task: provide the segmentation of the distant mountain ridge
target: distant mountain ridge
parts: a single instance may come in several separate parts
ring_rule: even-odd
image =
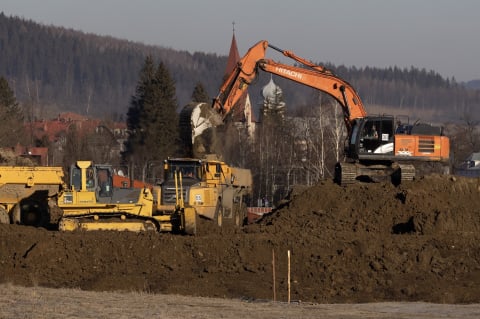
[[[140,70],[147,55],[152,55],[155,61],[165,63],[175,82],[179,109],[188,103],[196,83],[201,82],[211,97],[216,95],[223,79],[228,57],[199,52],[191,53],[158,46],[149,46],[144,44],[52,26],[48,26],[16,17],[8,17],[0,12],[0,55],[5,62],[0,64],[0,75],[6,77],[15,92],[17,98],[27,110],[30,118],[47,118],[60,112],[72,111],[80,114],[119,120],[123,119],[136,86]],[[395,110],[411,109],[418,110],[418,116],[425,111],[437,120],[442,120],[455,117],[464,112],[478,112],[480,96],[476,90],[471,90],[451,79],[444,79],[437,72],[414,68],[402,69],[395,67],[381,69],[368,67],[360,68],[330,65],[326,64],[329,68],[353,85],[366,105],[385,106]],[[289,110],[304,107],[310,108],[318,103],[317,91],[278,77],[274,77],[276,83],[282,88],[285,101]],[[261,87],[269,82],[270,74],[261,73],[256,83],[250,86],[249,91],[253,106],[257,109],[262,100]],[[225,39],[225,52],[229,49],[230,39]],[[477,85],[477,81],[470,81],[468,87]]]
[[[473,80],[466,82],[465,86],[468,88],[473,89],[480,89],[480,79],[475,79],[477,80]]]

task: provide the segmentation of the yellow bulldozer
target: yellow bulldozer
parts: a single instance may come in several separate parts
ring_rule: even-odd
[[[159,208],[150,188],[118,188],[113,186],[113,171],[111,165],[94,165],[89,161],[79,161],[70,168],[70,186],[58,195],[58,206],[63,210],[63,215],[59,222],[59,229],[63,231],[84,230],[153,231],[164,232],[176,232],[190,234],[196,234],[196,214],[194,208],[184,207],[183,202],[177,200],[172,211],[166,212]],[[181,190],[181,176],[176,178],[177,192]]]

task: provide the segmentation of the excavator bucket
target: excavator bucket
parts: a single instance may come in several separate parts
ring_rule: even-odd
[[[185,149],[195,157],[201,157],[205,154],[212,153],[211,149],[215,144],[215,129],[219,126],[223,125],[222,115],[217,112],[208,103],[190,103],[184,107],[180,113],[180,125],[181,135],[183,139],[182,143]]]

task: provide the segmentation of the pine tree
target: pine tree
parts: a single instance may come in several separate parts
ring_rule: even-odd
[[[131,99],[130,107],[127,113],[127,126],[130,134],[125,144],[124,160],[132,166],[135,176],[141,176],[145,180],[152,165],[157,165],[166,158],[177,153],[177,145],[179,145],[179,139],[178,116],[176,112],[177,106],[174,82],[164,64],[160,62],[156,69],[152,56],[147,56],[138,81],[135,94]]]
[[[193,102],[203,103],[202,102],[208,103],[210,102],[210,98],[205,88],[201,82],[197,82],[191,97]]]
[[[23,124],[23,113],[7,81],[4,77],[0,77],[0,119],[2,123],[0,130],[0,147],[12,147],[18,144],[24,144],[25,132]]]

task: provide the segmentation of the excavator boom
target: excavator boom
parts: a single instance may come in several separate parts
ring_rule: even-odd
[[[236,67],[231,73],[221,88],[219,94],[213,103],[213,108],[220,112],[224,117],[228,114],[247,88],[258,75],[259,69],[311,87],[327,93],[336,99],[342,107],[344,115],[344,120],[348,131],[350,132],[354,120],[365,117],[366,113],[361,100],[357,93],[351,85],[337,76],[331,71],[322,66],[316,65],[296,55],[290,51],[282,50],[270,44],[266,41],[260,41],[250,49],[247,53],[238,63]],[[285,56],[294,60],[304,67],[292,66],[277,62],[265,58],[265,54],[268,47],[280,52]]]

